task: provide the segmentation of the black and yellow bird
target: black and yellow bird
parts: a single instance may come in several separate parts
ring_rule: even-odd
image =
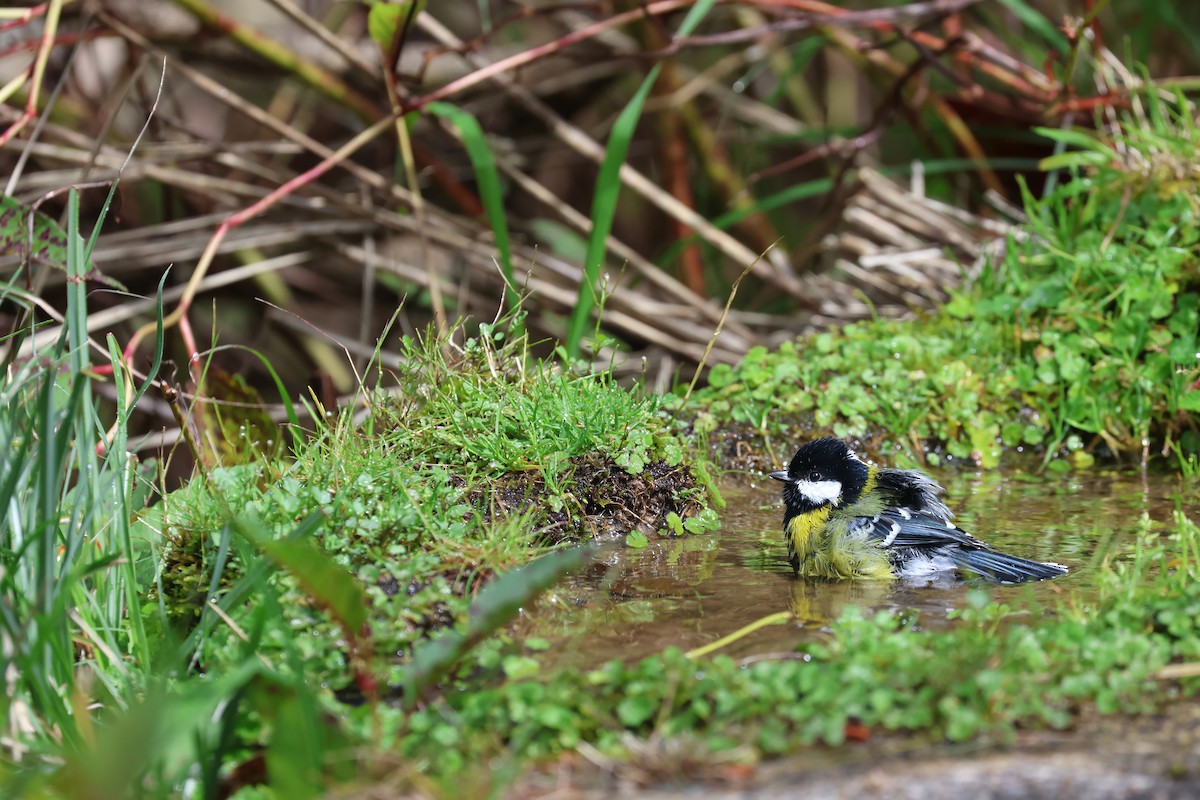
[[[952,521],[953,514],[941,499],[942,487],[921,471],[883,468],[865,463],[842,440],[823,437],[801,446],[785,471],[772,472],[769,477],[783,482],[784,524],[790,562],[796,572],[810,577],[923,580],[951,571],[975,574],[997,583],[1019,583],[1053,578],[1068,573],[1065,565],[1035,561],[1001,553],[957,527]]]

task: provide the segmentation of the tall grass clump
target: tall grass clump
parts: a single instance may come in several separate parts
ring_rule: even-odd
[[[5,727],[4,750],[12,766],[47,766],[65,754],[88,746],[95,736],[93,715],[122,707],[143,688],[141,674],[155,657],[140,618],[138,571],[145,563],[132,546],[130,510],[144,502],[150,489],[124,445],[124,422],[135,398],[124,391],[118,395],[118,424],[110,441],[98,412],[90,378],[94,346],[87,337],[86,248],[78,230],[78,197],[72,192],[68,208],[66,313],[57,337],[45,344],[36,344],[34,321],[8,339],[4,381],[0,392],[0,496],[3,518],[0,528],[0,655],[5,670],[0,712]],[[0,300],[22,307],[30,321],[33,307],[14,281],[0,290]]]
[[[112,338],[105,348],[87,337],[87,279],[90,245],[80,236],[77,194],[70,192],[65,240],[66,300],[62,323],[29,321],[8,339],[0,397],[0,435],[7,444],[0,452],[0,656],[5,688],[0,697],[3,757],[0,763],[0,794],[11,797],[79,797],[172,796],[188,782],[203,788],[203,796],[217,796],[220,765],[228,763],[235,725],[250,713],[289,714],[297,727],[319,725],[311,690],[255,659],[252,647],[244,647],[241,659],[217,679],[186,678],[197,635],[174,637],[164,604],[149,602],[163,577],[160,545],[136,519],[154,491],[154,469],[128,452],[128,421],[134,407],[153,382],[129,373]],[[15,304],[31,321],[40,305],[13,280],[0,290],[0,301]],[[92,359],[98,351],[112,367],[115,406],[92,391],[101,366]],[[269,594],[261,565],[246,580],[229,585],[234,597],[257,591]],[[310,749],[290,748],[310,765],[290,764],[290,774],[308,776],[320,761]],[[162,353],[161,283],[158,345],[148,374],[157,373]],[[273,687],[270,704],[255,701],[252,686]],[[222,613],[214,607],[201,618],[209,624]],[[323,742],[320,730],[307,739]]]

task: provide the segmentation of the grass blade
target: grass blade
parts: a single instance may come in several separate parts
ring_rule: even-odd
[[[569,322],[565,349],[570,358],[576,358],[590,317],[596,305],[599,278],[606,253],[608,238],[611,232],[621,187],[620,171],[625,162],[633,135],[646,100],[661,70],[661,64],[656,64],[650,71],[635,94],[614,123],[598,178],[592,205],[592,227],[584,263],[584,273],[577,300]],[[700,0],[689,12],[677,32],[681,36],[689,35],[713,6],[716,0]]]
[[[427,643],[417,649],[408,671],[404,701],[411,708],[427,689],[437,683],[471,648],[504,625],[524,606],[567,574],[590,562],[597,551],[590,547],[578,547],[552,553],[506,574],[490,583],[482,590],[472,607],[470,617],[465,628]]]
[[[427,109],[436,116],[449,120],[459,131],[475,172],[479,193],[495,238],[495,244],[500,256],[500,265],[506,284],[504,293],[509,309],[515,311],[518,304],[518,293],[513,270],[510,240],[501,181],[490,146],[476,118],[470,112],[445,102],[434,102]]]

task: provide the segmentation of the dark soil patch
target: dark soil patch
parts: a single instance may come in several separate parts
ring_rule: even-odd
[[[773,440],[751,425],[742,423],[729,423],[710,434],[708,438],[712,461],[724,470],[736,472],[770,472],[784,463],[778,460],[790,457],[791,443]]]
[[[639,474],[633,475],[606,456],[591,454],[570,459],[571,468],[563,482],[565,494],[556,497],[550,493],[541,474],[536,472],[510,473],[476,496],[479,501],[486,502],[490,516],[503,516],[544,508],[543,529],[548,544],[587,538],[604,538],[620,536],[635,530],[648,534],[665,529],[667,516],[673,512],[683,518],[698,513],[702,505],[695,499],[698,483],[689,469],[660,461],[650,462]]]

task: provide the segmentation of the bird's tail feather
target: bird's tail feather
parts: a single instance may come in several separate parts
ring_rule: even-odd
[[[952,558],[958,567],[975,572],[992,581],[1003,583],[1018,583],[1044,580],[1061,576],[1068,572],[1068,568],[1060,564],[1049,562],[1041,562],[988,550],[964,548],[953,554]]]

